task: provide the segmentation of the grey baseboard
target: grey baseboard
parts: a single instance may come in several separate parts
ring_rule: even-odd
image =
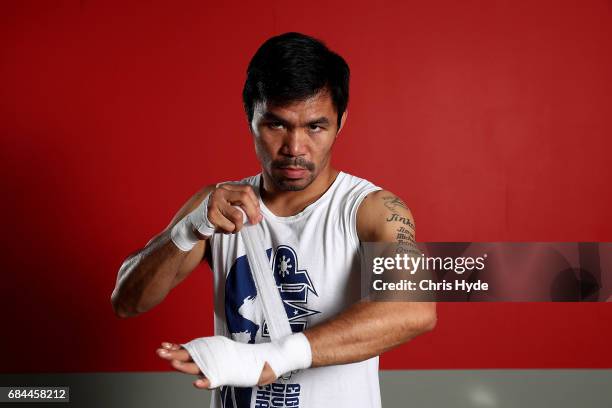
[[[380,378],[383,408],[438,408],[442,407],[463,408],[513,408],[517,407],[592,408],[612,408],[612,370],[418,370],[380,371]],[[193,388],[192,382],[195,377],[173,372],[131,372],[127,373],[56,373],[34,374],[0,374],[0,386],[70,386],[70,403],[52,403],[54,407],[85,408],[105,407],[120,408],[204,408],[209,406],[210,391]],[[29,407],[41,408],[45,403],[0,403],[0,408],[12,406],[24,408]]]

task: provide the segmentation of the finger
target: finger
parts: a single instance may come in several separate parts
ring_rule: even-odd
[[[262,220],[263,218],[258,202],[257,204],[253,203],[252,199],[245,193],[240,193],[241,195],[239,199],[235,201],[230,201],[231,206],[239,206],[245,213],[250,224],[256,224]]]
[[[233,206],[241,206],[247,215],[250,223],[253,224],[260,222],[263,217],[261,213],[259,200],[251,186],[241,186],[240,189],[226,191],[225,199]]]
[[[261,386],[270,384],[272,383],[278,378],[271,367],[268,363],[266,360],[258,381],[257,385]]]
[[[259,202],[253,203],[251,198],[248,198],[249,201],[242,202],[238,203],[232,203],[232,205],[238,204],[243,210],[246,214],[249,222],[252,225],[259,223],[263,218],[259,204]]]
[[[161,357],[167,360],[177,360],[185,362],[190,362],[192,361],[191,357],[188,352],[184,349],[174,350],[168,350],[164,348],[157,349],[157,354]]]
[[[193,382],[193,383],[196,388],[203,389],[209,389],[210,387],[210,382],[208,379],[204,378],[199,378],[199,379]]]
[[[192,374],[197,375],[202,373],[199,368],[195,363],[191,362],[184,362],[177,360],[172,360],[171,365],[177,370],[187,374]]]
[[[253,187],[249,185],[248,193],[251,198],[252,198],[254,205],[255,203],[255,208],[257,211],[257,215],[259,219],[257,222],[261,221],[262,217],[263,219],[263,214],[261,213],[261,209],[260,200],[258,194],[256,194]]]
[[[178,350],[182,348],[183,347],[178,344],[176,344],[168,342],[162,342],[161,344],[163,349],[170,350]]]
[[[212,203],[208,210],[208,217],[211,223],[216,226],[216,229],[221,232],[228,233],[232,233],[235,229],[235,225],[229,220],[226,217],[221,210],[221,207],[216,203]]]
[[[248,199],[257,209],[259,206],[259,201],[260,201],[258,196],[251,185],[243,185],[245,184],[233,187],[232,191],[240,192],[241,194],[244,193],[244,196],[243,201],[244,201]]]
[[[250,185],[242,183],[229,182],[225,183],[218,183],[216,188],[220,188],[225,189],[231,191],[246,191],[250,186]]]
[[[231,232],[235,233],[241,230],[243,226],[244,220],[243,213],[236,208],[228,204],[228,205],[219,209],[221,213],[228,221],[232,223],[233,229]]]

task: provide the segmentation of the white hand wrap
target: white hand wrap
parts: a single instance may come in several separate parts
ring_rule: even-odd
[[[173,226],[170,237],[176,246],[181,250],[185,252],[191,250],[199,240],[198,236],[193,232],[197,230],[201,235],[209,237],[215,232],[215,226],[208,220],[208,204],[210,195],[209,193],[199,206]]]
[[[238,342],[222,336],[217,336],[197,338],[185,344],[181,344],[188,352],[210,383],[210,389],[225,385],[248,387],[257,385],[266,361],[278,377],[289,372],[310,367],[312,362],[311,348],[308,340],[303,333],[298,332],[272,342],[252,344]]]

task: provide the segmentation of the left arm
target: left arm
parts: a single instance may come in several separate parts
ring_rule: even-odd
[[[357,362],[380,354],[434,328],[436,324],[436,302],[414,302],[404,301],[382,302],[362,301],[356,303],[331,319],[304,331],[310,343],[312,352],[312,367]],[[369,194],[364,200],[357,211],[357,231],[361,242],[395,242],[413,246],[415,230],[413,218],[409,209],[398,197],[387,191],[382,190]]]

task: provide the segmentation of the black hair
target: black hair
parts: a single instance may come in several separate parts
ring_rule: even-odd
[[[248,66],[246,79],[243,91],[243,102],[249,125],[252,123],[255,103],[266,101],[276,105],[282,106],[294,101],[301,101],[313,96],[325,88],[329,90],[332,101],[337,112],[337,124],[339,129],[342,115],[348,106],[350,69],[347,63],[341,56],[331,50],[321,41],[310,36],[295,32],[288,32],[269,39],[263,43],[252,58]]]

